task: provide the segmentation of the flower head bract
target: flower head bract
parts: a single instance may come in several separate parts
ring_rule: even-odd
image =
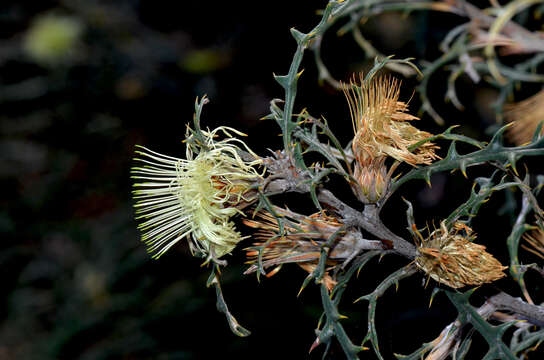
[[[435,153],[436,145],[431,142],[423,142],[433,134],[422,131],[411,125],[410,121],[419,119],[407,112],[408,106],[405,102],[399,101],[400,89],[400,82],[393,78],[388,76],[373,78],[367,82],[361,73],[358,82],[354,76],[349,84],[344,84],[343,90],[348,102],[354,133],[352,144],[352,150],[355,158],[354,175],[359,184],[354,189],[358,197],[366,203],[375,203],[385,192],[389,183],[388,172],[385,163],[387,157],[416,166],[420,164],[429,164],[435,159],[439,158]]]

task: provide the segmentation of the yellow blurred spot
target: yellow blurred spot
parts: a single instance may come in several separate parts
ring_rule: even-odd
[[[23,49],[26,54],[39,64],[46,65],[55,65],[63,62],[71,58],[76,52],[78,43],[83,30],[84,26],[79,19],[72,17],[47,14],[38,17],[32,24],[25,35],[23,41]]]
[[[180,61],[179,66],[184,70],[191,73],[200,74],[205,74],[224,68],[230,64],[231,58],[230,54],[224,51],[213,49],[204,49],[202,50],[195,50],[191,51]]]

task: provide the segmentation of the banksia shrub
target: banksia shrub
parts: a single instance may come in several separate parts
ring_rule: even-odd
[[[537,343],[544,341],[544,334],[538,328],[544,324],[544,308],[533,301],[523,275],[531,269],[543,274],[542,263],[526,264],[518,252],[521,239],[525,238],[524,248],[542,257],[540,234],[524,235],[531,227],[525,221],[532,211],[542,223],[541,190],[544,182],[541,169],[530,168],[526,158],[544,156],[544,137],[537,131],[542,115],[542,93],[505,109],[504,104],[522,80],[543,81],[541,76],[530,71],[544,59],[541,53],[511,69],[498,60],[494,47],[508,46],[507,54],[530,54],[543,51],[542,38],[510,20],[528,4],[516,2],[483,10],[467,2],[450,1],[414,3],[406,0],[398,3],[330,0],[315,28],[306,34],[291,28],[297,47],[287,74],[273,76],[283,90],[284,98],[270,100],[270,113],[262,118],[274,121],[280,128],[283,146],[260,158],[232,134],[241,136],[236,130],[222,126],[209,132],[199,128],[204,101],[196,103],[193,127],[187,128],[185,159],[163,155],[142,147],[137,150],[139,166],[133,168],[135,206],[142,238],[155,258],[185,238],[194,254],[205,258],[212,271],[207,284],[216,288],[217,308],[225,314],[233,333],[244,337],[249,334],[230,313],[220,286],[221,266],[227,266],[223,256],[245,248],[247,268],[242,273],[270,276],[298,265],[307,273],[300,290],[312,282],[318,285],[322,307],[310,351],[324,343],[325,356],[336,340],[347,359],[356,359],[369,342],[378,359],[383,359],[375,317],[379,297],[401,280],[420,274],[426,285],[434,287],[430,299],[443,292],[459,316],[433,341],[425,343],[404,358],[419,359],[429,353],[428,359],[465,358],[477,331],[489,346],[485,359],[514,359],[528,355]],[[443,67],[449,71],[446,98],[461,109],[454,82],[461,75],[497,88],[500,96],[493,107],[512,124],[499,129],[489,126],[494,135],[484,141],[462,134],[454,123],[435,134],[425,131],[427,124],[409,112],[408,103],[401,99],[401,82],[396,76],[422,75],[413,91],[419,95],[422,110],[440,126],[447,123],[432,106],[429,97],[429,77]],[[445,55],[429,63],[421,61],[423,72],[409,59],[397,59],[377,53],[363,37],[359,25],[364,18],[391,9],[423,9],[446,12],[469,19],[470,23],[453,28],[441,45]],[[334,134],[346,126],[345,122],[328,123],[324,117],[310,116],[312,103],[303,106],[297,102],[297,86],[303,74],[301,66],[305,51],[313,52],[320,79],[345,94],[353,129],[347,140]],[[472,167],[483,168],[467,188],[458,198],[446,199],[450,190],[436,189],[442,200],[440,226],[423,234],[415,227],[415,211],[409,199],[416,195],[403,185],[423,180],[432,187],[434,174],[442,173],[453,178],[457,171],[468,178]],[[328,28],[348,19],[339,32],[352,32],[358,44],[378,55],[366,74],[343,74],[344,82],[334,79],[320,56],[320,45]],[[398,255],[402,264],[386,268],[388,275],[369,293],[351,301],[369,301],[361,310],[367,317],[367,333],[361,344],[353,341],[340,309],[345,291],[357,275],[367,282],[375,274],[366,269],[372,259]],[[508,222],[509,232],[491,235],[485,227],[478,240],[470,227],[480,219],[480,208],[498,193],[507,193],[497,218]],[[478,309],[471,304],[470,294],[492,282],[494,294]],[[485,248],[491,239],[504,245],[510,261],[505,267]],[[404,217],[398,207],[382,212],[389,198],[403,196],[408,207]],[[507,275],[524,299],[518,299],[494,287],[502,284]],[[502,341],[507,327],[516,323],[517,328],[510,342]],[[405,223],[410,234],[395,233],[390,225]],[[509,137],[517,146],[504,146],[504,136]],[[527,170],[523,178],[518,171],[520,161]],[[246,226],[240,229],[235,222],[237,215]],[[341,186],[351,187],[352,193],[342,194]],[[410,292],[426,290],[411,287]],[[491,319],[505,324],[490,324]]]

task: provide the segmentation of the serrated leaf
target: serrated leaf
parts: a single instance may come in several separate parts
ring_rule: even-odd
[[[465,168],[472,165],[482,164],[494,161],[502,163],[507,162],[513,152],[519,160],[524,156],[539,156],[544,155],[544,137],[539,138],[538,140],[525,146],[513,147],[506,147],[501,144],[502,133],[505,131],[506,127],[502,127],[497,132],[489,144],[482,149],[463,155],[459,155],[455,149],[450,147],[446,158],[428,165],[412,170],[393,183],[391,187],[391,192],[393,192],[405,182],[416,179],[424,179],[428,181],[431,174],[438,172],[461,168],[460,167],[463,161]]]
[[[316,152],[322,155],[328,160],[330,164],[334,166],[339,173],[345,177],[350,177],[344,169],[342,165],[334,155],[333,156],[330,150],[330,146],[326,145],[322,143],[317,140],[316,136],[307,131],[299,130],[294,133],[295,138],[296,137],[308,145],[306,152]]]
[[[295,165],[296,167],[307,171],[308,169],[304,161],[302,153],[302,149],[300,143],[296,143],[294,148],[293,155],[295,161]]]
[[[464,293],[460,293],[448,290],[444,290],[450,300],[456,308],[459,313],[459,318],[462,323],[470,323],[478,333],[480,333],[489,345],[489,350],[485,357],[489,359],[496,359],[515,360],[516,358],[508,346],[505,345],[501,338],[504,331],[503,327],[497,327],[493,326],[480,316],[476,309],[470,305],[469,298],[476,289],[472,289]]]
[[[377,332],[375,324],[375,312],[378,298],[383,295],[388,288],[397,283],[402,279],[413,275],[416,271],[415,267],[409,265],[398,270],[391,274],[375,288],[373,292],[367,295],[359,297],[355,302],[365,300],[369,302],[368,309],[368,331],[363,341],[361,346],[364,346],[367,341],[370,341],[375,353],[378,358],[383,360],[383,357],[380,352],[378,342]]]
[[[418,67],[411,62],[414,58],[397,59],[393,59],[393,55],[382,58],[380,61],[379,57],[375,57],[374,61],[374,65],[367,73],[364,80],[365,84],[369,84],[373,77],[384,67],[389,63],[398,63],[407,65],[411,67],[420,75],[422,74]]]

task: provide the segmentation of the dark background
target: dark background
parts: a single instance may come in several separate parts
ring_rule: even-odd
[[[0,6],[0,271],[2,278],[0,301],[0,359],[199,359],[220,356],[236,358],[305,358],[315,337],[314,332],[321,310],[317,287],[309,286],[298,299],[296,295],[306,274],[296,266],[287,266],[275,277],[257,282],[254,276],[242,276],[244,259],[241,250],[229,257],[222,281],[226,299],[240,323],[254,333],[248,338],[237,338],[229,330],[223,315],[216,311],[214,290],[204,287],[210,269],[200,267],[201,260],[191,257],[185,244],[178,245],[158,261],[151,260],[140,242],[133,215],[129,174],[135,143],[181,158],[184,154],[183,138],[186,124],[192,119],[195,97],[207,94],[212,102],[204,108],[202,126],[230,125],[248,133],[247,143],[262,156],[282,145],[275,124],[258,120],[267,114],[270,99],[284,96],[271,74],[285,74],[296,46],[288,30],[291,26],[307,33],[321,19],[316,13],[326,1],[200,2],[133,0],[105,1],[5,1]],[[456,315],[444,296],[438,296],[431,310],[427,307],[432,286],[422,290],[420,275],[402,282],[397,293],[390,289],[378,305],[379,345],[387,359],[395,353],[407,353],[435,337]],[[418,13],[408,16],[392,13],[368,21],[362,31],[383,53],[431,59],[439,55],[437,44],[458,19],[450,15]],[[484,130],[495,121],[489,106],[497,91],[485,86],[474,87],[467,78],[459,79],[459,94],[468,109],[462,114],[443,102],[446,74],[438,74],[431,83],[433,100],[449,124],[459,123],[466,134],[485,140]],[[307,107],[312,115],[324,115],[345,145],[352,135],[348,110],[342,95],[319,83],[310,53],[305,58],[295,112]],[[414,202],[417,220],[423,222],[444,217],[468,195],[471,183],[458,174],[451,176],[437,175],[430,190],[420,182],[406,186],[404,196]],[[82,30],[76,41],[53,60],[39,59],[24,49],[36,20],[51,15],[70,17]],[[386,257],[361,274],[345,295],[346,328],[355,343],[360,343],[366,332],[366,303],[351,305],[352,300],[373,290],[382,279],[406,262]],[[347,80],[352,72],[367,70],[372,63],[348,36],[337,39],[334,29],[326,35],[322,54],[334,77]],[[502,246],[511,220],[506,215],[498,221],[494,210],[502,204],[500,199],[481,210],[483,220],[475,223],[475,231],[500,238],[491,248],[504,264],[508,262]],[[385,211],[384,220],[398,233],[407,237],[404,203],[396,196]],[[297,198],[292,208],[309,214],[315,210],[306,197]],[[442,131],[426,115],[417,126],[428,131]],[[332,178],[330,185],[338,188],[337,193],[350,201],[350,190]],[[408,99],[417,80],[406,80],[402,98]],[[330,358],[344,358],[340,346],[332,346]],[[317,348],[311,356],[319,359],[323,348]],[[414,113],[419,105],[415,98],[410,105]],[[370,350],[361,357],[374,358]],[[285,196],[277,204],[289,203]]]

